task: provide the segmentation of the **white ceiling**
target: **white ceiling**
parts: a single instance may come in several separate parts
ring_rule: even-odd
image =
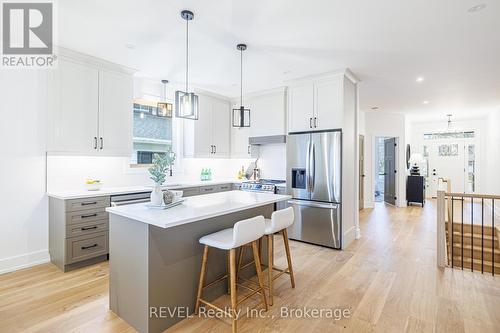
[[[361,108],[366,111],[377,105],[381,111],[412,113],[410,114],[478,112],[500,108],[500,1],[494,0],[348,0],[245,0],[190,1],[168,0],[64,0],[58,2],[58,37],[60,45],[138,69],[140,76],[169,79],[173,82],[184,82],[185,50],[185,22],[180,17],[180,11],[187,8],[195,12],[195,19],[190,25],[190,81],[197,86],[227,96],[236,96],[239,92],[239,54],[235,47],[238,42],[249,44],[244,56],[244,87],[247,92],[271,88],[283,85],[284,80],[349,67],[362,81],[360,88]],[[470,14],[467,9],[479,3],[488,5],[484,10]],[[421,83],[414,82],[419,75],[426,79]],[[134,44],[134,49],[126,48],[127,43]],[[421,104],[428,99],[429,105]]]

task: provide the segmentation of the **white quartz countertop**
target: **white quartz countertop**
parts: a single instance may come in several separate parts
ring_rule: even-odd
[[[182,204],[168,209],[162,210],[148,208],[145,203],[141,203],[115,207],[111,207],[106,209],[110,214],[114,214],[163,228],[168,228],[198,221],[231,213],[288,200],[292,196],[267,193],[262,193],[239,191],[228,191],[222,192],[188,197]]]
[[[85,198],[115,195],[135,193],[146,192],[151,192],[153,187],[152,185],[148,186],[144,186],[112,187],[103,187],[97,191],[89,191],[83,188],[71,191],[51,191],[46,194],[50,197],[64,200]],[[162,186],[163,189],[176,189],[194,187],[228,184],[230,183],[235,184],[241,184],[241,180],[231,179],[233,180],[223,180],[201,181],[183,181],[168,183]]]

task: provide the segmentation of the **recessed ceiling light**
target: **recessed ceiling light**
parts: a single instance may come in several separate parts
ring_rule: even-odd
[[[126,42],[125,47],[129,49],[134,49],[135,47],[135,45],[131,43],[127,43]]]
[[[371,107],[371,110],[377,110],[380,108],[376,106],[373,107]]]
[[[474,13],[482,10],[486,7],[486,4],[480,4],[475,6],[474,6],[468,9],[469,14],[470,13]]]
[[[416,80],[416,82],[420,83],[424,81],[425,80],[424,77],[417,77]]]
[[[430,102],[426,100],[422,102],[424,105],[430,104],[428,103]]]
[[[282,73],[285,75],[292,73],[291,72],[291,70],[286,70]]]

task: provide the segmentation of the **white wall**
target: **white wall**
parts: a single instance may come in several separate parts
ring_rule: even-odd
[[[403,114],[379,112],[364,112],[365,130],[365,196],[365,207],[369,208],[374,206],[375,172],[375,160],[374,156],[375,146],[375,138],[380,136],[387,137],[397,137],[398,147],[396,151],[396,156],[397,162],[396,166],[398,173],[396,189],[397,193],[397,204],[400,208],[406,206],[406,167],[405,158],[406,136],[406,128],[405,117]]]
[[[500,195],[500,110],[496,110],[491,112],[487,119],[485,142],[487,146],[486,153],[487,154],[485,169],[485,181],[484,192],[491,194]]]
[[[1,208],[0,229],[0,273],[48,261],[48,224],[47,201],[45,194],[45,128],[46,110],[42,107],[45,103],[45,72],[41,70],[4,70],[0,73],[0,143],[2,141],[0,157],[0,204]]]

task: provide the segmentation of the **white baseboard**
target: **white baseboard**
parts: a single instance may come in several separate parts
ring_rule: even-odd
[[[352,227],[345,231],[343,235],[342,244],[342,249],[346,249],[356,238],[356,226],[352,226]]]
[[[2,274],[29,267],[49,262],[50,258],[48,250],[41,250],[21,255],[0,259],[0,274]]]

